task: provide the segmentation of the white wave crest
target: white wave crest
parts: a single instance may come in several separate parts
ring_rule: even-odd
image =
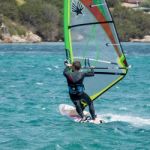
[[[37,82],[36,84],[41,86],[42,85],[44,84],[41,82]]]
[[[49,67],[46,69],[50,71],[53,69]]]
[[[53,67],[57,69],[60,67],[57,65],[55,66]]]
[[[98,116],[102,118],[102,121],[103,119],[106,123],[111,122],[115,122],[117,121],[126,122],[138,127],[141,126],[150,126],[150,119],[147,119],[135,116],[121,115],[113,114],[109,113],[111,114],[103,114]]]

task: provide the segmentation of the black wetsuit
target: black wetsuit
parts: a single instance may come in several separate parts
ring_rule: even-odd
[[[69,89],[69,93],[70,97],[76,108],[76,110],[78,113],[82,118],[84,117],[83,113],[84,107],[82,103],[80,102],[82,101],[84,102],[85,101],[89,107],[89,111],[92,117],[92,119],[95,119],[96,115],[95,114],[94,106],[93,105],[93,100],[92,102],[90,98],[84,91],[84,87],[83,83],[84,77],[89,77],[94,76],[94,71],[92,70],[89,72],[85,72],[87,73],[76,71],[72,72],[72,70],[68,67],[67,66],[64,70],[64,73],[63,73],[67,80]]]

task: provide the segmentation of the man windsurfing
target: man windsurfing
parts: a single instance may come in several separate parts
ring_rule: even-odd
[[[90,98],[84,91],[84,86],[83,82],[85,77],[90,77],[94,76],[94,72],[92,68],[90,72],[80,72],[81,66],[81,65],[80,61],[76,61],[71,64],[69,64],[66,60],[65,62],[66,68],[65,68],[63,73],[67,80],[69,91],[69,93],[70,97],[76,108],[76,110],[80,117],[82,118],[81,121],[82,122],[86,121],[87,118],[84,116],[83,111],[85,107],[84,106],[82,103],[82,102],[86,103],[89,107],[89,111],[91,115],[92,120],[94,121],[96,118],[95,111],[94,107],[93,102]]]

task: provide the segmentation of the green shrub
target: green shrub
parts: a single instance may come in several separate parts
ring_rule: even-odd
[[[148,18],[150,17],[149,14],[146,14],[141,11],[137,10],[135,10],[119,6],[115,6],[113,11],[112,14],[114,18],[117,28],[121,41],[129,41],[131,37],[132,38],[143,38],[145,34],[146,35],[149,35],[150,33],[149,29],[150,25],[150,20]]]
[[[58,9],[54,6],[53,6],[49,3],[47,3],[42,0],[31,0],[29,4],[29,2],[24,5],[21,7],[20,8],[20,19],[21,23],[27,26],[30,26],[33,31],[37,33],[39,35],[45,40],[49,40],[52,35],[51,33],[54,32],[56,33],[56,29],[57,31],[59,27],[58,25],[59,25],[60,18]]]
[[[143,1],[140,5],[141,7],[145,7],[150,8],[150,0],[147,0]]]
[[[121,5],[119,4],[123,1],[121,0],[106,0],[108,4],[109,7],[115,7],[117,5]]]
[[[0,3],[0,14],[4,14],[3,15],[8,17],[9,18],[13,20],[18,20],[18,14],[19,16],[18,8],[16,4],[15,0],[2,0],[4,1],[1,0]]]
[[[16,22],[14,22],[6,17],[4,17],[4,23],[7,27],[8,29],[10,34],[13,35],[25,35],[25,34],[27,31],[27,29],[23,26]]]

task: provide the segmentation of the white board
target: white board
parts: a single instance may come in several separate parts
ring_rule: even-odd
[[[76,122],[80,122],[81,120],[81,118],[76,111],[75,107],[74,107],[70,105],[64,104],[60,104],[59,106],[59,110],[61,114],[61,115],[66,116],[72,120]],[[96,118],[93,122],[93,120],[84,121],[87,122],[97,124],[103,123],[101,122],[103,121],[99,118]],[[84,112],[85,117],[86,116],[90,116],[89,112],[85,111]]]

